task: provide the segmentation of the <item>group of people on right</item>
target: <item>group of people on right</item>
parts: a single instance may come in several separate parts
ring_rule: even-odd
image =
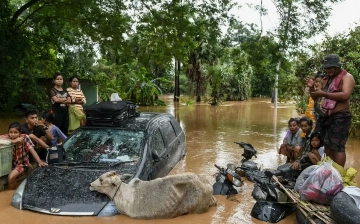
[[[345,145],[348,139],[352,116],[350,110],[350,98],[355,86],[355,81],[352,75],[342,68],[342,64],[338,55],[334,54],[330,54],[324,58],[322,67],[326,74],[319,73],[314,77],[307,77],[304,82],[307,88],[309,88],[310,95],[314,103],[313,111],[315,112],[314,121],[310,118],[305,116],[299,119],[291,118],[288,122],[289,129],[279,150],[279,154],[287,156],[287,162],[291,164],[291,168],[295,170],[302,170],[309,166],[319,162],[323,153],[330,157],[336,163],[344,167],[346,160]]]

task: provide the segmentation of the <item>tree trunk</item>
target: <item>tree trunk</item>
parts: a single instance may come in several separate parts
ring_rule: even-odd
[[[180,92],[180,75],[181,65],[180,61],[176,61],[179,63],[177,64],[178,68],[177,71],[178,69],[178,74],[177,78],[176,82],[177,80],[177,85],[176,83],[177,87],[177,95],[179,98],[181,93]]]
[[[200,89],[200,81],[201,80],[197,79],[196,86],[196,102],[201,102]]]
[[[281,59],[279,59],[279,61],[276,67],[275,85],[274,92],[274,108],[277,108],[278,94],[278,77],[280,70],[281,63]]]
[[[159,67],[156,63],[155,68],[155,72],[154,76],[155,74],[155,80],[156,78],[155,84],[158,86],[160,86],[160,80],[156,79],[159,78]],[[153,99],[158,100],[158,96],[155,92],[154,97],[155,98]]]
[[[175,71],[175,75],[174,92],[174,99],[173,101],[175,102],[179,102],[180,94],[180,86],[179,88],[180,84],[179,82],[180,78],[179,80],[180,72],[180,63],[175,57],[175,62],[174,67]]]

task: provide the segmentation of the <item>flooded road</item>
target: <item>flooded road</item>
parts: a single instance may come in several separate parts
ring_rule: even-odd
[[[218,107],[213,107],[206,104],[198,104],[190,106],[179,104],[174,104],[171,97],[164,99],[169,106],[163,107],[142,107],[139,111],[148,111],[167,112],[173,114],[180,122],[185,131],[187,140],[187,157],[175,167],[172,173],[191,172],[212,175],[216,174],[215,163],[224,167],[228,162],[240,165],[241,155],[243,151],[234,141],[251,143],[258,151],[258,158],[252,159],[264,168],[274,168],[285,162],[285,157],[278,155],[277,150],[285,134],[289,118],[297,116],[293,104],[279,104],[278,109],[274,110],[269,98],[254,99],[244,102],[229,102]],[[134,220],[121,215],[110,217],[62,217],[17,210],[9,205],[13,192],[9,190],[0,193],[0,223],[6,223],[59,224],[86,223],[90,224],[117,223],[134,224],[138,223],[151,224],[177,224],[188,223],[211,224],[225,223],[229,224],[242,223],[265,223],[251,217],[250,212],[255,202],[251,195],[253,183],[246,181],[235,201],[227,200],[225,196],[216,196],[218,203],[217,207],[212,208],[204,214],[192,214],[165,220]],[[355,164],[359,159],[358,149],[360,145],[360,139],[349,139],[347,146],[347,160],[346,167],[352,166],[360,171],[360,165]],[[0,118],[0,133],[6,133],[8,124],[15,120],[23,122],[19,117]],[[296,223],[294,214],[278,223]],[[360,182],[358,174],[355,181]]]

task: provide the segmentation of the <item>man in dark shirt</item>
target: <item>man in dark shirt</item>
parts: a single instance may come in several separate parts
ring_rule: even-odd
[[[44,159],[46,155],[46,151],[49,147],[49,145],[45,142],[53,140],[53,137],[49,129],[40,121],[38,119],[37,111],[35,110],[28,110],[30,111],[26,111],[24,115],[26,123],[22,125],[21,126],[21,130],[23,134],[27,134],[35,145],[36,146],[42,148],[39,150],[37,150],[39,155],[41,159]]]

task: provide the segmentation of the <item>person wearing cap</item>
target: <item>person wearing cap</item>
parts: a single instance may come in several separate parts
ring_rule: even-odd
[[[320,132],[322,137],[325,148],[325,153],[334,161],[339,165],[344,166],[346,161],[345,145],[348,138],[351,123],[350,100],[355,85],[355,81],[352,75],[345,70],[341,68],[342,64],[338,55],[334,54],[330,54],[324,58],[322,67],[325,71],[327,81],[323,89],[315,87],[315,83],[313,79],[309,78],[305,78],[305,83],[310,89],[310,94],[314,101],[320,98],[323,98],[321,105],[322,115],[317,122],[316,131]]]

